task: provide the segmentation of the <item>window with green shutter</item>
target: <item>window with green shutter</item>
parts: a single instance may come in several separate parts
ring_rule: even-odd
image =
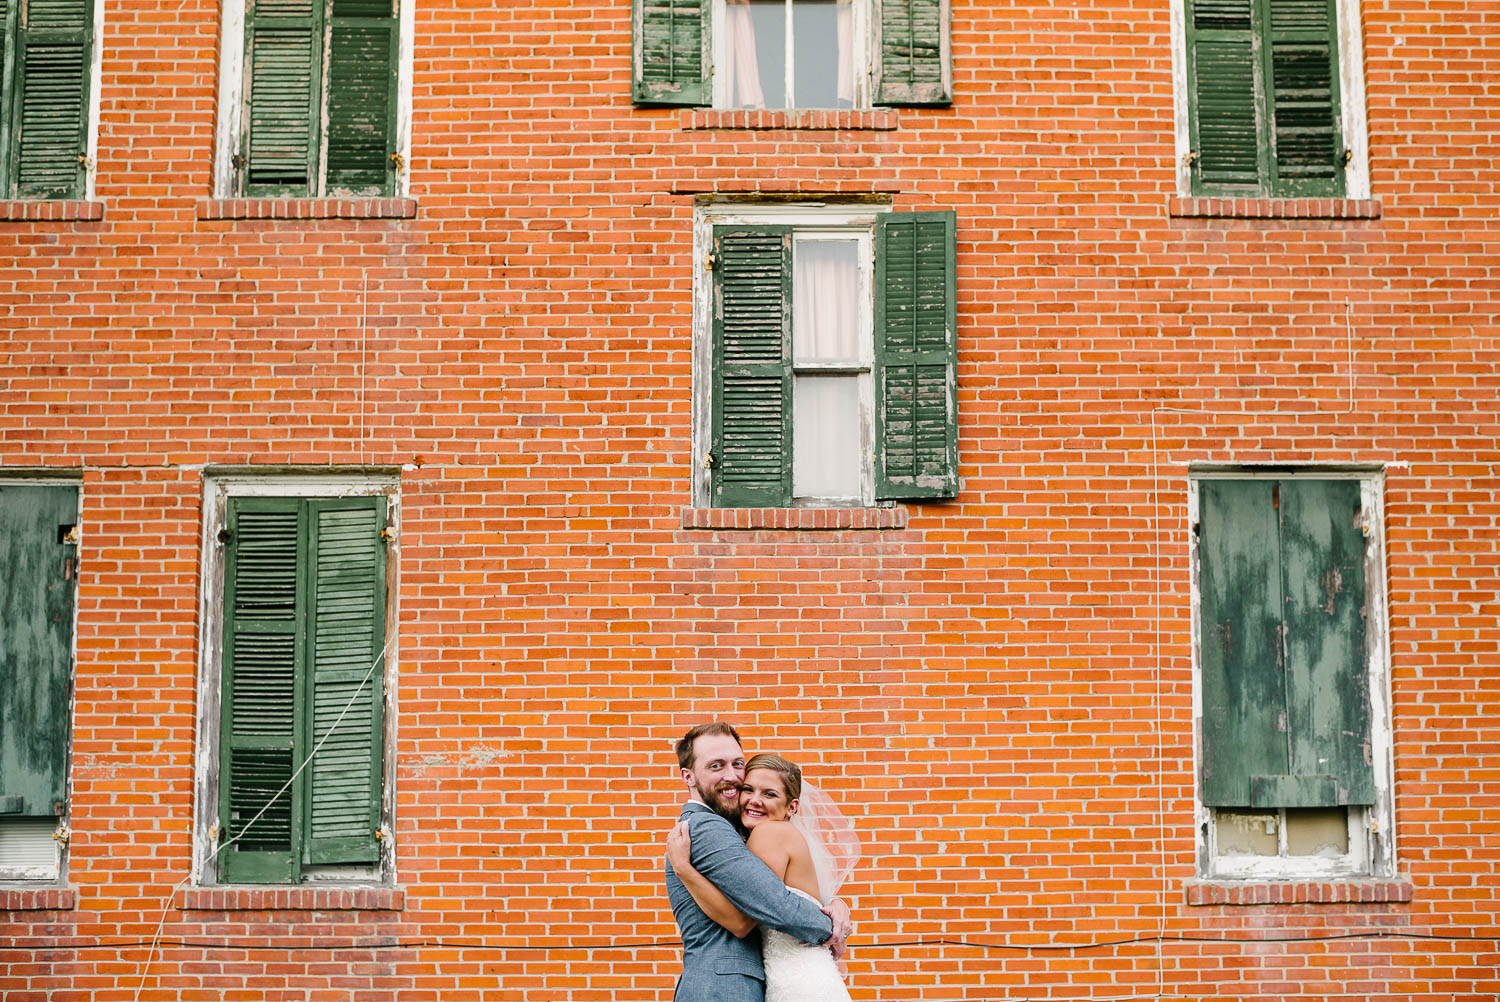
[[[712,106],[727,109],[862,108],[874,105],[945,105],[952,102],[950,0],[634,0],[633,98],[642,105]]]
[[[87,178],[89,109],[95,11],[94,0],[0,0],[0,149],[0,197],[27,199],[68,199],[84,197]]]
[[[1340,46],[1336,0],[1185,0],[1191,185],[1195,194],[1278,196],[1344,196],[1350,154],[1345,145],[1340,90]]]
[[[708,443],[704,459],[709,504],[722,507],[775,507],[795,505],[869,505],[883,500],[952,498],[957,491],[955,218],[952,212],[873,213],[862,219],[815,211],[792,222],[759,221],[750,214],[712,225],[706,277],[711,286]]]
[[[243,101],[238,150],[233,161],[236,190],[249,196],[391,195],[397,185],[397,106],[400,0],[246,0]]]
[[[386,500],[380,496],[340,498],[298,497],[229,497],[225,529],[219,783],[218,870],[222,883],[297,882],[308,864],[378,864],[383,796],[383,732],[386,590]]]

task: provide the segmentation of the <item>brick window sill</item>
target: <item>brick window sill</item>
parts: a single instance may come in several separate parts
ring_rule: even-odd
[[[1231,198],[1174,196],[1169,200],[1168,215],[1175,218],[1282,219],[1377,219],[1382,217],[1381,203],[1375,199],[1306,198]]]
[[[11,911],[58,911],[74,909],[76,904],[76,891],[70,887],[49,886],[32,888],[11,886],[0,888],[0,912]]]
[[[794,530],[805,531],[905,529],[908,524],[908,510],[904,507],[881,507],[877,508],[683,508],[681,514],[681,528],[699,530]]]
[[[1189,881],[1185,886],[1186,903],[1190,906],[1225,905],[1350,904],[1406,903],[1412,901],[1415,887],[1408,878],[1390,879],[1309,880],[1280,882],[1266,881],[1227,881],[1201,880]]]
[[[300,885],[296,886],[225,886],[188,888],[183,894],[184,910],[217,911],[284,911],[307,910],[330,911],[401,911],[404,907],[404,889],[399,887],[341,887]]]
[[[0,200],[0,221],[98,221],[104,218],[104,202],[96,200]]]
[[[274,219],[284,220],[335,219],[408,219],[416,217],[418,204],[415,199],[405,198],[236,198],[199,200],[195,212],[199,220]]]
[[[899,116],[894,109],[865,110],[803,110],[789,109],[767,110],[742,110],[684,109],[680,114],[680,126],[685,130],[782,130],[805,131],[889,131],[898,128]]]

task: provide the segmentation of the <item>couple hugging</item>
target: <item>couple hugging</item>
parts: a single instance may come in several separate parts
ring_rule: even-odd
[[[851,930],[848,906],[834,895],[858,858],[859,848],[851,827],[826,796],[802,781],[800,769],[777,755],[759,754],[747,761],[734,727],[714,721],[694,727],[675,745],[679,766],[690,796],[667,840],[666,889],[684,945],[684,967],[673,1002],[848,1002],[849,996],[835,964]]]

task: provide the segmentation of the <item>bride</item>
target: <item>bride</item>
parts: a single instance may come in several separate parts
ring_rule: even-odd
[[[745,782],[739,801],[741,826],[749,830],[748,847],[794,892],[826,907],[859,857],[859,846],[851,826],[825,794],[803,781],[800,768],[776,754],[757,754],[746,763]],[[761,939],[766,981],[765,1002],[849,1002],[850,997],[830,952],[825,947],[806,944],[774,929],[765,928]],[[741,939],[755,928],[755,922],[737,909],[727,897],[690,864],[691,843],[686,824],[678,823],[667,839],[667,854],[674,871],[703,912]]]

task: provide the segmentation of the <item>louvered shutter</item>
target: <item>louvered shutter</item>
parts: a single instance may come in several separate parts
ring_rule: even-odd
[[[712,0],[634,0],[633,35],[633,98],[637,104],[692,106],[707,105],[711,99],[709,68],[711,64],[709,25]]]
[[[385,575],[385,502],[381,496],[307,501],[311,530],[308,584],[310,595],[308,651],[310,671],[309,749],[318,749],[309,767],[308,824],[305,858],[308,863],[377,862],[381,853],[374,833],[380,825],[382,804]]]
[[[951,498],[957,494],[956,307],[956,215],[952,211],[884,214],[877,219],[875,301],[876,487],[880,499]]]
[[[64,536],[77,520],[77,492],[74,487],[0,484],[0,737],[0,815],[51,817],[64,813],[67,796],[67,767],[71,704],[72,627],[76,585],[76,546]]]
[[[228,507],[222,661],[220,796],[221,845],[237,838],[219,854],[220,879],[232,883],[289,882],[298,878],[303,818],[302,799],[295,787],[284,789],[305,752],[296,708],[302,699],[305,595],[298,563],[304,532],[298,498],[232,498]]]
[[[24,198],[80,198],[84,190],[87,141],[89,75],[93,18],[92,0],[24,0],[18,25],[14,82],[15,137],[12,143],[11,164],[16,196]]]
[[[329,193],[380,194],[393,192],[395,183],[394,167],[398,29],[394,0],[332,0],[329,40],[327,103],[327,188]]]
[[[1187,28],[1188,65],[1192,151],[1196,154],[1191,167],[1195,190],[1256,189],[1267,172],[1268,158],[1263,164],[1266,143],[1262,134],[1262,85],[1257,72],[1255,12],[1251,0],[1190,0]]]
[[[792,447],[791,308],[791,229],[785,226],[718,226],[713,233],[714,320],[712,469],[711,476],[713,504],[722,507],[760,507],[790,504]]]
[[[319,126],[321,115],[322,16],[323,0],[252,0],[246,23],[246,116],[242,165],[244,192],[253,195],[312,195],[317,193]]]
[[[949,0],[877,0],[875,22],[877,30],[875,69],[875,103],[881,105],[944,105],[952,103],[950,8]]]
[[[1337,24],[1333,0],[1268,0],[1269,26],[1269,77],[1272,82],[1272,111],[1277,195],[1342,196],[1344,189],[1343,146],[1339,90]]]

